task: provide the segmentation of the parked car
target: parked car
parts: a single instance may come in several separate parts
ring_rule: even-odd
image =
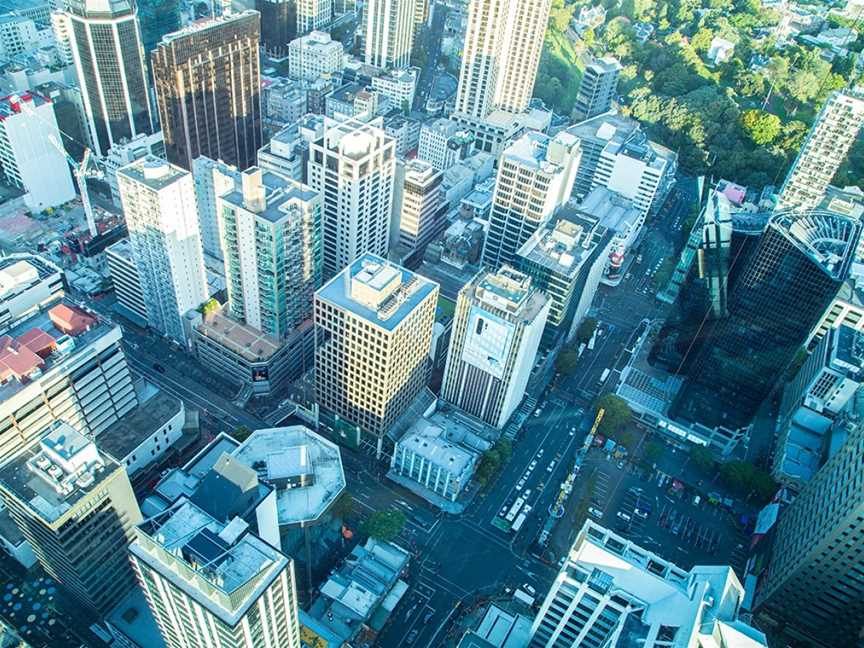
[[[597,520],[601,520],[603,516],[603,512],[595,507],[588,507],[588,514]]]

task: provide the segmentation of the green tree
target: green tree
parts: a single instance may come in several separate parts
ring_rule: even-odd
[[[577,329],[576,336],[576,340],[581,343],[584,342],[588,342],[593,335],[597,328],[598,323],[596,319],[592,317],[587,317],[582,320]]]
[[[238,441],[242,443],[244,441],[251,435],[252,431],[248,427],[243,425],[239,425],[233,433],[233,437]]]
[[[343,491],[334,503],[332,507],[331,512],[335,517],[344,518],[351,516],[354,512],[355,508],[355,503],[353,498],[348,491]]]
[[[599,398],[595,404],[595,411],[604,410],[604,416],[598,428],[598,432],[608,437],[614,437],[619,431],[630,423],[632,418],[632,414],[628,405],[623,399],[614,394],[609,393]]]
[[[569,348],[561,351],[556,359],[556,370],[562,374],[568,376],[572,375],[575,373],[578,363],[579,356],[575,350]]]
[[[782,126],[780,119],[777,116],[762,110],[756,109],[750,109],[743,112],[740,120],[746,133],[754,143],[761,146],[771,144],[780,134]]]
[[[662,261],[654,276],[653,281],[655,290],[662,290],[668,284],[671,279],[676,266],[676,259],[667,255]]]
[[[649,441],[644,447],[644,457],[648,462],[653,464],[662,457],[664,449],[663,444],[657,441]]]
[[[406,515],[397,509],[386,511],[379,511],[372,514],[364,521],[361,527],[361,531],[368,536],[385,542],[389,542],[395,539],[399,534],[403,528],[406,521]]]
[[[709,471],[714,465],[715,460],[713,455],[706,447],[699,445],[691,447],[690,454],[690,459],[696,467],[704,472]]]

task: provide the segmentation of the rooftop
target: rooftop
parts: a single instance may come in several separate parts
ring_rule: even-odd
[[[249,362],[266,362],[276,354],[282,346],[276,338],[257,329],[228,317],[224,313],[225,307],[210,314],[198,325],[197,330],[200,334],[215,341],[221,346],[242,357]]]
[[[134,258],[131,243],[128,237],[126,237],[111,245],[106,248],[106,253],[115,255],[128,262],[134,263]]]
[[[439,288],[437,284],[404,268],[372,254],[365,254],[350,265],[324,285],[316,294],[316,298],[332,304],[389,331],[393,330],[421,303]]]
[[[148,155],[118,169],[117,174],[122,175],[142,184],[155,191],[159,191],[173,184],[189,174],[186,170],[153,155]]]
[[[524,258],[553,272],[573,278],[577,275],[585,261],[589,260],[605,234],[606,229],[602,227],[587,228],[585,224],[580,224],[562,216],[557,219],[550,220],[547,225],[533,234],[518,251],[518,256]]]
[[[18,93],[0,98],[0,121],[10,116],[24,112],[22,103],[32,104],[32,107],[36,107],[51,103],[51,100],[38,94],[31,92]]]
[[[773,227],[779,231],[828,275],[835,280],[843,280],[857,248],[861,232],[861,224],[850,218],[827,210],[816,209],[800,211],[784,211],[774,214],[769,223],[769,227]]]
[[[272,223],[279,223],[304,212],[306,204],[318,198],[318,193],[313,191],[306,186],[290,178],[254,167],[241,172],[243,187],[240,191],[232,191],[220,197],[220,200],[242,210],[256,214],[256,218],[261,218]],[[252,189],[252,195],[248,194],[248,189]]]
[[[462,289],[473,292],[474,299],[482,305],[505,313],[509,316],[529,322],[533,320],[542,309],[547,300],[546,296],[532,286],[530,277],[505,264],[497,273],[487,272],[479,275],[468,285]]]
[[[19,294],[47,278],[61,273],[61,269],[51,262],[41,256],[26,254],[11,254],[0,258],[0,302]]]
[[[383,129],[383,118],[377,117],[367,122],[354,118],[342,120],[325,119],[323,138],[316,143],[331,151],[337,151],[344,157],[359,161],[382,149],[388,144],[395,147],[395,142]]]
[[[249,524],[236,517],[227,522],[219,521],[183,496],[172,507],[141,524],[137,529],[137,538],[130,547],[130,552],[230,626],[236,625],[248,609],[288,565],[289,558],[247,530]]]
[[[0,468],[0,483],[22,503],[48,524],[55,523],[82,499],[99,488],[100,484],[119,467],[117,463],[100,453],[92,441],[63,421],[57,421],[47,428],[47,434],[38,442]]]
[[[458,476],[464,475],[469,477],[478,459],[478,451],[472,452],[448,439],[445,430],[427,419],[421,417],[415,424],[399,441],[399,445],[424,458],[432,464]]]
[[[248,10],[243,11],[236,11],[218,16],[213,16],[193,21],[186,26],[176,31],[164,35],[159,45],[173,43],[171,42],[202,33],[208,30],[218,28],[226,24],[257,15],[256,11]]]
[[[257,430],[232,453],[236,460],[254,469],[261,481],[273,485],[277,493],[278,520],[280,525],[287,525],[311,522],[319,518],[330,506],[344,489],[346,484],[339,447],[303,426],[286,427]]]

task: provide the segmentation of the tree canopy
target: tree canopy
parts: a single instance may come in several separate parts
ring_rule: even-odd
[[[361,531],[370,537],[386,542],[394,540],[399,534],[403,528],[406,521],[406,515],[397,509],[386,511],[379,511],[371,514],[363,523],[361,527]]]
[[[598,428],[598,433],[614,438],[626,426],[632,421],[632,414],[628,405],[623,399],[616,395],[609,393],[598,399],[595,404],[595,412],[604,409],[604,416]]]

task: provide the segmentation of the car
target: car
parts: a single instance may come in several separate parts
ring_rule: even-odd
[[[509,509],[509,507],[508,506],[504,506],[499,513],[499,517],[505,517]]]
[[[530,489],[528,489],[524,492],[523,497],[526,501],[530,496],[532,492],[532,490]]]
[[[603,516],[603,512],[595,507],[588,507],[588,514],[597,520],[601,520]]]
[[[153,369],[160,373],[165,373],[165,369],[161,364],[157,363],[153,363],[152,368],[153,366]]]
[[[547,472],[551,473],[553,470],[556,464],[555,460],[551,460],[547,468]]]
[[[575,428],[572,428],[569,433],[569,436],[572,437],[575,435]]]
[[[635,508],[634,510],[634,514],[643,519],[647,519],[649,516],[649,511],[644,510],[639,508]]]
[[[515,487],[517,491],[521,491],[524,486],[525,483],[524,480],[520,480],[516,485]]]
[[[405,640],[406,645],[410,645],[413,644],[417,637],[419,633],[418,630],[414,629],[407,636]]]
[[[620,519],[626,522],[630,522],[632,520],[631,516],[623,512],[619,511],[616,515]]]
[[[619,470],[624,468],[625,462],[622,460],[618,462],[617,466]]]
[[[434,615],[434,611],[430,611],[424,616],[423,623],[426,624],[431,620]]]
[[[693,500],[693,504],[698,506],[700,504],[701,498],[699,495],[696,495]]]
[[[536,595],[536,591],[534,587],[527,583],[523,585],[522,589],[532,596]]]
[[[533,416],[536,417],[540,417],[538,416],[542,413],[542,409],[541,408],[537,408],[534,413]]]
[[[531,471],[536,468],[537,464],[537,460],[532,460],[528,467],[529,471]]]
[[[538,452],[536,456],[538,457],[538,458],[542,456],[544,452],[544,450],[542,447]]]
[[[522,512],[523,513],[527,516],[527,514],[531,512],[533,509],[534,508],[530,505],[528,505],[526,504],[523,509]]]

